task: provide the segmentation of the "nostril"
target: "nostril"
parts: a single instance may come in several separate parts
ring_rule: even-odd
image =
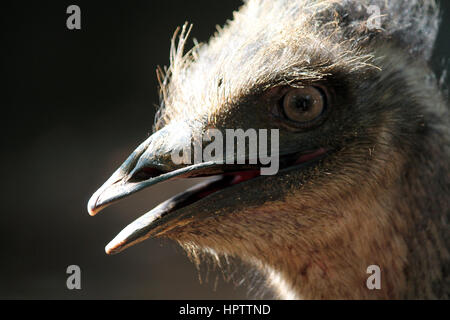
[[[144,181],[161,175],[165,172],[158,169],[149,167],[144,167],[138,171],[131,177],[129,181],[132,182],[137,182]]]

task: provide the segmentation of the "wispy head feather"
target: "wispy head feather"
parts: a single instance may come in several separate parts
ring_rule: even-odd
[[[248,0],[240,10],[234,13],[234,19],[216,33],[206,45],[195,45],[188,53],[183,52],[192,26],[186,24],[175,32],[170,53],[170,67],[157,72],[160,80],[161,106],[155,121],[155,129],[159,129],[174,118],[212,120],[218,111],[225,112],[227,107],[253,90],[265,88],[293,80],[319,80],[335,70],[341,70],[349,73],[365,68],[376,68],[374,50],[381,45],[398,47],[409,54],[426,60],[430,58],[439,25],[439,10],[434,0],[297,0]]]

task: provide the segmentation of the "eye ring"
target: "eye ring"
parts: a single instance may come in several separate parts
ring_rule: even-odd
[[[282,97],[279,103],[280,113],[285,120],[298,126],[307,127],[315,124],[320,119],[327,109],[327,101],[325,92],[320,87],[312,86],[303,86],[299,87],[292,87],[288,89]]]

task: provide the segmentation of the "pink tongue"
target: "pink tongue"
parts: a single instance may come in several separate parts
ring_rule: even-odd
[[[256,170],[252,170],[244,171],[230,173],[226,173],[223,175],[233,176],[233,180],[228,185],[235,185],[254,178],[260,176],[260,169]],[[305,154],[298,158],[295,164],[298,164],[306,162],[312,159],[325,153],[326,151],[323,147],[311,153]],[[198,194],[197,196],[199,199],[208,196],[208,195],[220,190],[224,187],[217,187],[217,188],[206,190]]]
[[[321,148],[309,154],[305,154],[299,157],[295,163],[296,164],[300,164],[311,160],[325,153],[327,151],[323,148]]]
[[[256,177],[260,175],[260,171],[258,170],[252,170],[250,171],[242,171],[237,173],[233,173],[234,178],[231,183],[231,185],[237,184],[251,179]]]
[[[233,179],[228,186],[237,184],[251,179],[260,175],[260,171],[258,170],[253,170],[251,171],[244,171],[225,174],[226,175],[233,176]],[[212,188],[204,191],[197,194],[198,199],[200,199],[220,190],[224,188],[222,187],[215,187],[217,188]]]

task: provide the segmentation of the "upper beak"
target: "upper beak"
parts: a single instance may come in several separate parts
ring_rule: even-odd
[[[156,132],[140,145],[99,189],[93,194],[88,203],[88,212],[92,216],[111,204],[142,189],[166,180],[196,176],[208,176],[223,173],[223,164],[218,162],[207,162],[191,165],[175,165],[171,158],[172,151],[181,149],[191,142],[191,132],[187,125],[181,124],[171,124]],[[207,188],[215,188],[218,183],[216,178],[205,183],[195,186],[185,192],[165,201],[132,223],[119,234],[106,248],[107,253],[116,253],[137,242],[143,241],[150,236],[150,232],[159,225],[154,222],[166,214],[192,202],[196,199],[198,193]]]
[[[191,131],[182,124],[172,124],[162,129],[151,136],[139,146],[100,188],[93,194],[88,203],[88,211],[91,216],[95,215],[106,207],[115,202],[142,189],[166,180],[177,178],[203,174],[212,173],[208,168],[216,167],[219,163],[206,162],[186,167],[185,165],[175,165],[171,159],[171,155],[174,150],[179,150],[185,147],[186,143],[190,143]]]

